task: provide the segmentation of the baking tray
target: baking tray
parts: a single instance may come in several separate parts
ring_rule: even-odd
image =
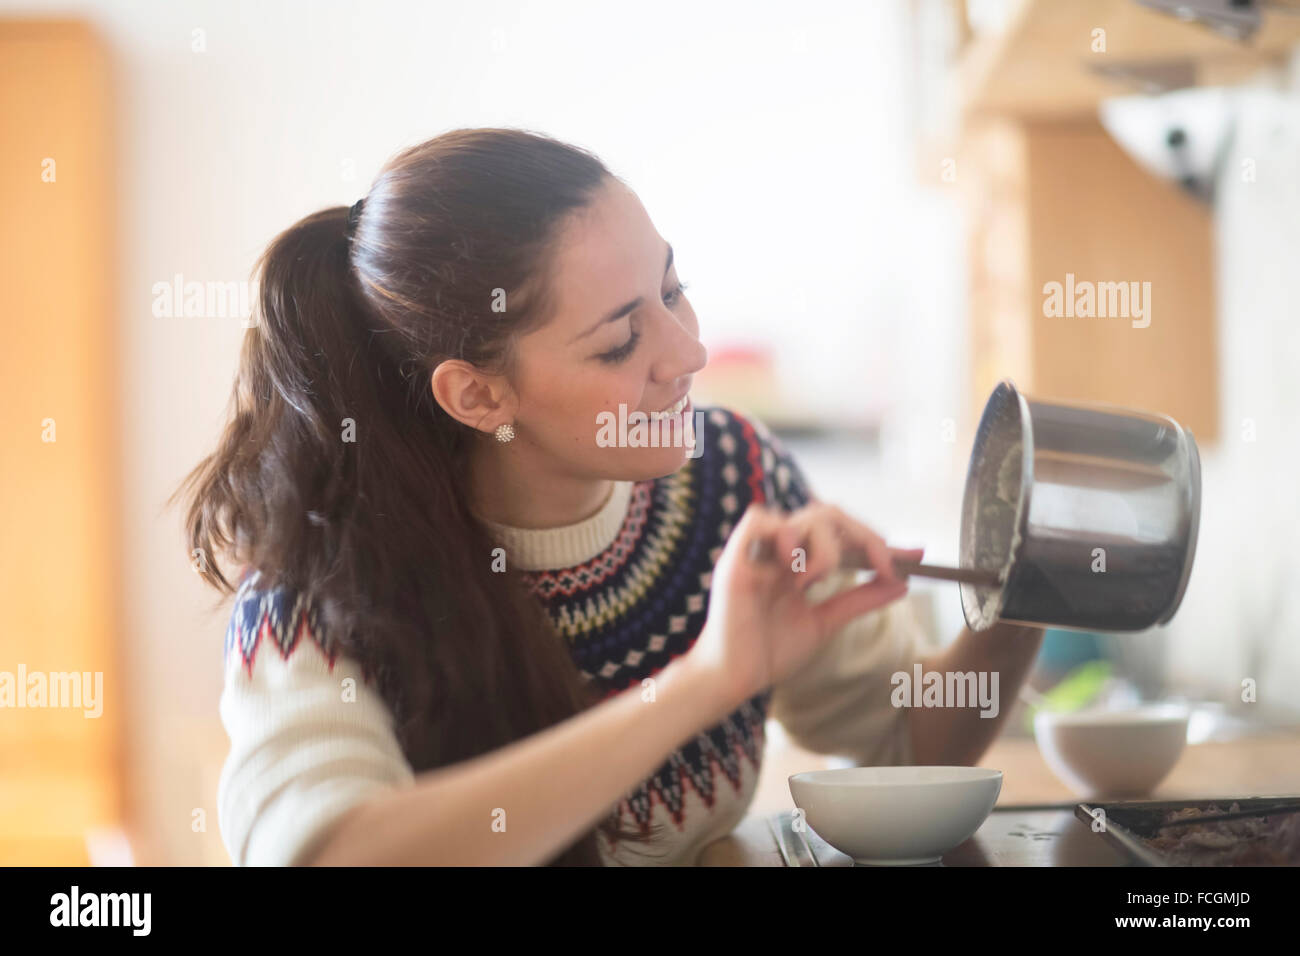
[[[1151,834],[1155,825],[1163,821],[1164,814],[1169,811],[1189,808],[1206,809],[1214,805],[1226,812],[1231,803],[1237,803],[1240,810],[1268,810],[1300,804],[1300,794],[1251,797],[1225,797],[1190,800],[1099,802],[1077,804],[1074,815],[1085,824],[1091,827],[1095,810],[1100,809],[1105,812],[1106,828],[1098,833],[1103,839],[1131,855],[1139,864],[1149,866],[1184,866],[1188,864],[1173,861],[1164,853],[1148,846],[1143,838]]]

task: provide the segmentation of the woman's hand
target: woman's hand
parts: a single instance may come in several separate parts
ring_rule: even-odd
[[[898,575],[892,566],[895,559],[919,561],[924,549],[890,549],[880,536],[833,505],[814,502],[788,515],[763,505],[751,504],[730,536],[714,568],[707,621],[687,657],[712,675],[713,683],[734,707],[794,672],[853,618],[895,601],[907,593],[907,579]],[[875,573],[875,578],[811,605],[806,599],[806,589],[839,567],[842,544],[853,544],[865,551]],[[751,546],[764,537],[772,541],[774,558],[759,563],[749,558]],[[796,548],[803,548],[804,562],[798,562]]]

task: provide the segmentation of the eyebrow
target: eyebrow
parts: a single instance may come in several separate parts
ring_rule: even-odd
[[[590,335],[607,323],[615,321],[639,308],[643,302],[644,297],[637,297],[614,310],[599,321],[589,329],[575,337],[569,344],[576,342]],[[673,249],[670,242],[667,246],[667,252],[664,270],[665,276],[672,266],[674,255]]]

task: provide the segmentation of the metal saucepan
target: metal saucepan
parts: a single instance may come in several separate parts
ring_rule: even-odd
[[[1039,401],[1021,393],[1006,379],[992,392],[978,426],[965,486],[960,533],[960,567],[997,572],[1000,584],[959,584],[966,623],[974,631],[987,630],[998,621],[1089,631],[1134,631],[1169,622],[1179,605],[1188,582],[1195,551],[1201,498],[1199,455],[1192,434],[1169,417],[1109,405]]]

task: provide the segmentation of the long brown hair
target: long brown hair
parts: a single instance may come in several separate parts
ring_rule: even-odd
[[[224,596],[235,590],[215,556],[224,553],[260,573],[259,588],[287,587],[309,597],[332,641],[364,667],[393,712],[400,745],[416,772],[468,759],[553,725],[596,703],[596,689],[584,685],[569,650],[516,571],[495,573],[490,560],[497,543],[472,512],[465,485],[471,443],[493,438],[449,416],[432,396],[431,375],[443,359],[460,358],[488,372],[511,374],[515,337],[548,320],[551,259],[558,231],[613,175],[594,154],[543,135],[518,129],[459,129],[405,150],[388,162],[372,185],[349,237],[349,206],[333,207],[308,215],[275,238],[257,264],[257,320],[246,334],[232,397],[233,413],[215,452],[197,466],[173,496],[189,491],[187,538],[208,563],[205,578]],[[654,835],[620,827],[612,814],[551,861],[555,865],[599,865],[596,832],[639,843]],[[503,289],[508,310],[494,310]]]

